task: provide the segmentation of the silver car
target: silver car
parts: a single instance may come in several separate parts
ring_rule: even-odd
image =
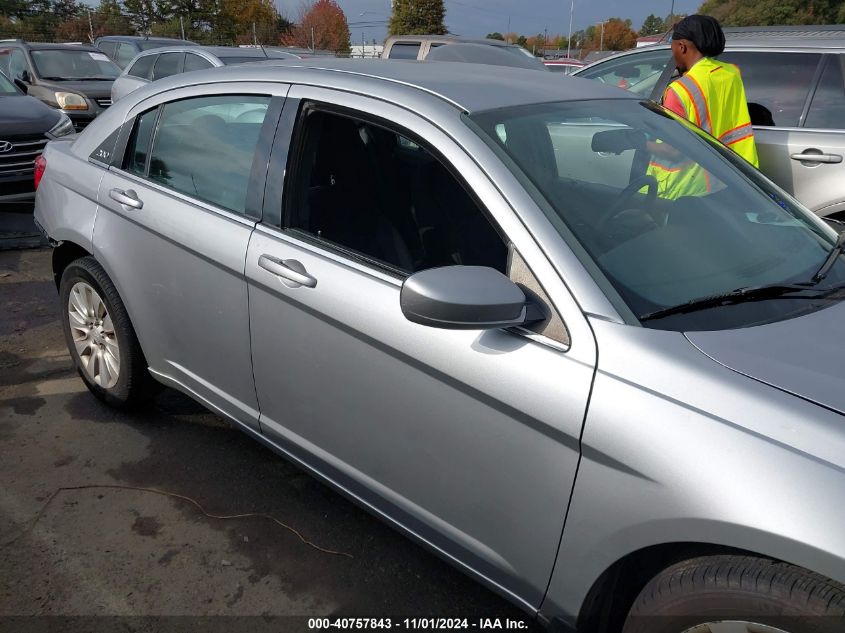
[[[627,92],[585,80],[547,81],[542,75],[501,67],[494,75],[475,65],[353,60],[308,60],[214,69],[158,81],[121,100],[73,141],[52,141],[45,150],[35,216],[55,247],[53,261],[68,348],[91,393],[116,407],[140,403],[160,383],[183,391],[532,614],[561,630],[638,633],[841,632],[845,624],[845,375],[841,332],[845,309],[845,259],[836,232],[709,136]],[[676,200],[663,199],[646,168],[655,145],[707,180],[708,190]]]
[[[760,158],[760,168],[770,178],[820,216],[845,220],[845,74],[845,29],[841,26],[825,27],[762,27],[726,29],[727,47],[720,59],[740,66],[745,85]],[[669,44],[638,49],[595,63],[572,74],[628,89],[642,96],[659,100],[673,77],[674,69]]]
[[[111,89],[112,102],[124,97],[138,88],[151,82],[181,73],[243,63],[261,62],[273,59],[300,59],[301,55],[276,49],[258,47],[192,46],[180,46],[160,47],[143,51],[132,59],[113,83]]]

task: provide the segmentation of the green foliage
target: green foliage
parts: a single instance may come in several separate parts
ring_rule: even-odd
[[[389,35],[417,34],[422,35],[443,35],[448,33],[444,23],[445,11],[443,0],[395,0],[388,28]]]
[[[505,40],[504,36],[501,33],[497,32],[492,32],[494,33],[490,33],[485,36],[488,39],[493,39],[503,41]]]
[[[778,0],[763,2],[759,0],[706,0],[699,9],[699,13],[710,15],[716,18],[725,26],[797,25],[845,23],[845,0]]]
[[[663,19],[651,13],[645,20],[639,32],[639,36],[641,37],[660,34],[667,30]]]
[[[524,35],[520,35],[516,40],[516,44],[522,47],[526,47],[527,45],[527,39]]]

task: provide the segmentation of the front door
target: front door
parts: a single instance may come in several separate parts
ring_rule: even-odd
[[[285,217],[277,226],[258,225],[247,254],[253,360],[262,431],[284,450],[385,517],[531,608],[540,604],[552,570],[579,457],[579,440],[595,364],[595,344],[583,317],[526,230],[479,167],[443,132],[407,111],[376,100],[317,88],[293,87],[284,108],[300,108],[285,184]],[[435,329],[408,322],[400,311],[399,296],[403,279],[416,270],[453,264],[489,266],[513,275],[545,297],[567,297],[549,308],[549,323],[544,336],[500,330],[456,331]],[[282,168],[272,160],[268,183],[282,178]]]

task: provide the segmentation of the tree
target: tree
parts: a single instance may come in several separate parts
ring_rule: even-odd
[[[845,3],[841,0],[780,0],[776,2],[761,2],[757,0],[706,0],[699,9],[699,13],[710,15],[716,18],[725,26],[789,25],[845,23]]]
[[[519,35],[515,41],[516,44],[522,47],[526,47],[527,45],[527,38],[523,35]]]
[[[618,18],[612,18],[604,23],[603,32],[601,25],[588,27],[585,33],[586,39],[583,46],[584,50],[600,50],[621,51],[633,48],[636,44],[637,34],[631,29],[631,21]]]
[[[416,34],[421,35],[443,35],[448,33],[444,23],[445,11],[443,0],[394,0],[393,9],[388,29],[390,35]]]
[[[666,31],[665,23],[663,19],[651,13],[645,20],[639,32],[640,37],[660,34]]]
[[[330,50],[340,54],[348,53],[350,46],[350,34],[346,16],[335,0],[317,0],[309,7],[304,7],[299,18],[299,24],[294,27],[290,33],[282,38],[283,43],[294,46]]]
[[[494,32],[486,35],[487,40],[488,39],[493,39],[501,41],[505,41],[505,37],[500,33],[498,32]]]

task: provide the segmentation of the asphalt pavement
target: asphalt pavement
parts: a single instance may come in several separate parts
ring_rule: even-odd
[[[89,394],[74,371],[64,343],[48,249],[0,251],[0,615],[0,630],[181,630],[259,631],[307,628],[307,617],[365,617],[397,619],[420,616],[527,619],[525,614],[237,430],[182,394],[166,389],[148,406],[131,414],[112,411]]]

